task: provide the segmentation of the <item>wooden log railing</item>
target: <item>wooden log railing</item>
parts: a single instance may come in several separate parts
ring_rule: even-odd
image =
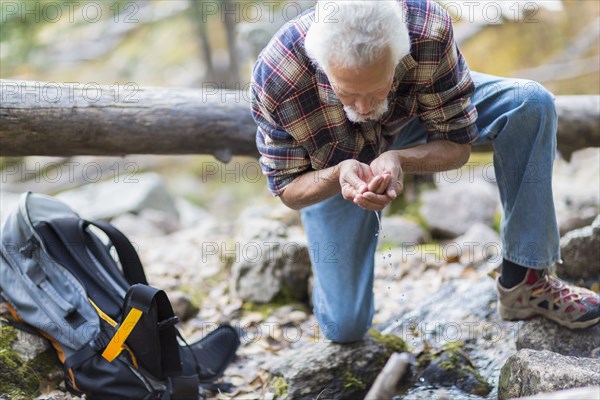
[[[226,162],[234,155],[258,157],[254,141],[256,126],[251,116],[248,92],[219,90],[209,85],[202,89],[158,88],[140,88],[133,84],[109,86],[23,81],[0,80],[0,156],[22,156],[35,155],[58,156],[88,155],[165,154],[213,154],[217,159]],[[564,157],[569,158],[573,151],[585,147],[600,147],[600,96],[557,96],[556,103],[559,118],[558,135],[558,149]]]

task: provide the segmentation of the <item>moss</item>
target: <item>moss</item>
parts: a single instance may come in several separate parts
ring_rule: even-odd
[[[285,286],[282,286],[279,292],[272,301],[271,303],[282,305],[293,303],[297,302],[297,296],[295,296],[295,292],[290,287],[283,285]]]
[[[275,390],[275,394],[277,398],[284,398],[287,396],[288,390],[288,384],[283,377],[277,377],[273,379],[271,384],[274,390]]]
[[[463,359],[468,360],[462,353],[462,348],[464,345],[464,343],[456,341],[458,342],[448,342],[443,346],[444,352],[433,358],[438,358],[441,354],[445,354],[447,356],[447,360],[443,360],[438,364],[444,369],[450,371],[458,371],[464,367]]]
[[[498,211],[494,216],[492,224],[493,229],[497,232],[500,233],[502,217],[502,212]]]
[[[492,387],[474,367],[469,366],[464,367],[463,375],[469,374],[478,381],[479,385],[472,388],[470,392],[472,394],[483,396],[487,395],[492,389]]]
[[[243,312],[258,312],[265,318],[269,316],[278,308],[289,304],[295,310],[300,310],[305,312],[309,312],[305,304],[299,302],[297,298],[293,294],[292,290],[289,288],[284,286],[278,294],[273,299],[273,300],[267,303],[257,303],[250,301],[244,301],[241,308]]]
[[[424,339],[423,347],[422,351],[418,354],[415,367],[419,370],[425,369],[429,365],[431,361],[434,357],[433,347]]]
[[[472,152],[466,165],[468,165],[462,168],[467,170],[467,166],[472,167],[470,168],[477,167],[482,167],[493,163],[493,152]]]
[[[256,312],[261,314],[263,318],[266,318],[272,314],[274,310],[277,306],[273,304],[269,303],[262,304],[249,301],[244,301],[241,308],[242,312]]]
[[[52,351],[48,350],[42,353],[32,360],[25,363],[18,354],[12,348],[13,343],[17,340],[17,333],[14,328],[6,325],[1,327],[0,342],[0,393],[13,399],[28,398],[32,398],[39,395],[39,388],[42,381],[47,379],[49,373],[58,369],[59,365]]]
[[[369,332],[372,338],[377,342],[381,344],[386,348],[388,357],[395,352],[401,353],[407,351],[408,347],[405,341],[399,337],[395,335],[391,334],[383,334],[374,328],[370,328]]]
[[[354,388],[362,390],[366,389],[366,384],[361,380],[353,373],[351,369],[346,369],[344,372],[343,376],[344,382],[344,389],[349,389]]]
[[[465,379],[471,376],[479,383],[470,389],[470,394],[481,395],[486,395],[491,391],[492,387],[478,371],[474,368],[469,359],[464,353],[463,350],[464,343],[460,342],[449,342],[444,345],[444,351],[443,353],[446,357],[446,359],[439,362],[439,366],[445,370],[453,372],[460,379]]]
[[[190,298],[194,306],[201,307],[204,301],[209,295],[211,289],[216,286],[220,285],[224,281],[228,280],[230,275],[230,271],[227,267],[223,267],[214,275],[204,278],[201,283],[191,283],[185,282],[181,283],[177,289],[187,294]]]

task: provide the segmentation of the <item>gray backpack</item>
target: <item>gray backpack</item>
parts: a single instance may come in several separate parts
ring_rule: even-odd
[[[14,326],[38,333],[50,341],[63,365],[67,390],[77,395],[85,394],[91,399],[198,399],[200,387],[215,380],[232,360],[239,345],[239,335],[231,326],[222,325],[198,342],[187,345],[174,325],[178,322],[165,292],[149,286],[137,253],[126,237],[109,223],[83,220],[65,204],[50,196],[25,192],[21,197],[18,208],[8,216],[2,227],[0,254],[0,293],[14,319]],[[107,244],[95,234],[91,225],[103,231],[108,239]],[[119,258],[110,254],[113,247]]]

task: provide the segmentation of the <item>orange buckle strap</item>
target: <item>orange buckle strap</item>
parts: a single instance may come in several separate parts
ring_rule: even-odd
[[[101,355],[109,362],[112,362],[124,349],[124,345],[126,340],[136,325],[142,315],[142,311],[136,308],[132,308],[123,322],[117,330],[109,343]]]

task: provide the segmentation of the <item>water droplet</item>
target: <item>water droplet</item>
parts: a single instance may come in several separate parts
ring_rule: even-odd
[[[422,384],[425,380],[422,376],[419,380]]]

